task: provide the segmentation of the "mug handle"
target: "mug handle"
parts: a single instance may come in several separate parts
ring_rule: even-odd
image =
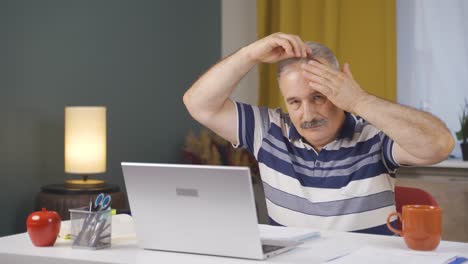
[[[395,228],[391,226],[390,222],[390,218],[395,215],[397,215],[397,216],[400,220],[400,222],[402,218],[400,213],[396,212],[394,212],[390,214],[389,215],[387,218],[387,223],[386,223],[388,228],[393,232],[398,235],[402,236],[402,230],[396,229]]]

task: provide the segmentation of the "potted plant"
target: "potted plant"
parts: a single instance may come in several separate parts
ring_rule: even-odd
[[[461,144],[460,144],[462,152],[462,156],[464,161],[468,161],[468,101],[465,100],[465,104],[463,108],[462,109],[462,113],[459,118],[460,124],[461,129],[456,134],[457,139],[461,141]]]

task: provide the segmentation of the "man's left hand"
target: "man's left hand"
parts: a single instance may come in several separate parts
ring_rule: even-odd
[[[338,71],[326,65],[311,59],[307,64],[302,64],[303,74],[306,79],[307,79],[309,87],[323,94],[336,106],[348,112],[354,112],[355,107],[359,102],[360,100],[364,99],[367,94],[353,78],[352,74],[349,68],[349,64],[345,63],[342,71]]]

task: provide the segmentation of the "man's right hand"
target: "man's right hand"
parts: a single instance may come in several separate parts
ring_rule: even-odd
[[[303,42],[299,36],[279,32],[270,35],[259,40],[245,47],[247,53],[249,57],[253,62],[258,63],[275,63],[281,60],[296,57],[302,57],[306,58],[308,54],[312,54],[312,50]]]

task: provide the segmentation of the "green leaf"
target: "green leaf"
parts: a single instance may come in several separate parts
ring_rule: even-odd
[[[461,142],[466,143],[468,139],[468,102],[465,97],[465,105],[461,107],[461,113],[459,116],[460,127],[460,131],[459,131],[455,133],[458,140],[463,141]]]
[[[457,132],[456,131],[456,136],[458,140],[462,140],[463,138],[462,134],[462,130],[461,130]]]

